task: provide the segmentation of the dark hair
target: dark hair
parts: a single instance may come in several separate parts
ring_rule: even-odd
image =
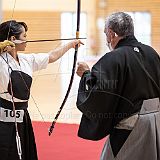
[[[8,40],[12,37],[10,36],[15,36],[16,39],[19,39],[19,37],[22,32],[22,27],[26,28],[25,29],[26,32],[28,29],[27,25],[25,24],[27,23],[22,22],[18,22],[15,20],[9,20],[11,21],[7,21],[0,24],[0,42],[5,41],[3,40]]]

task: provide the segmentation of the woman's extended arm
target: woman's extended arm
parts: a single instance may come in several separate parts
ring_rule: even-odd
[[[80,47],[80,44],[84,44],[79,40],[75,40],[71,42],[70,42],[63,46],[57,49],[53,50],[52,49],[49,53],[49,63],[53,63],[54,62],[63,56],[69,49],[74,48],[76,48],[74,47],[78,44]]]

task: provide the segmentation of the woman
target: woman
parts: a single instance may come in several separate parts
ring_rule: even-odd
[[[27,37],[26,33],[28,29],[26,24],[23,22],[17,22],[14,20],[10,21],[6,21],[0,25],[0,65],[1,63],[0,72],[0,127],[0,152],[1,160],[17,160],[21,159],[26,160],[38,160],[35,141],[31,121],[27,110],[31,84],[32,84],[32,76],[33,72],[38,70],[45,69],[49,63],[53,63],[65,54],[69,49],[74,48],[77,44],[79,45],[83,43],[78,40],[73,41],[60,48],[55,50],[51,50],[48,54],[26,54],[18,53],[18,51],[25,51],[26,45]],[[4,41],[8,39],[10,41]],[[20,136],[20,141],[18,140]],[[22,148],[22,153],[20,152]],[[14,111],[15,106],[15,113]]]

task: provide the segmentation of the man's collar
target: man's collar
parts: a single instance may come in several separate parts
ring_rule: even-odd
[[[120,47],[123,46],[128,46],[133,45],[133,44],[138,42],[134,35],[129,35],[131,36],[127,36],[119,41],[116,46],[115,49]]]

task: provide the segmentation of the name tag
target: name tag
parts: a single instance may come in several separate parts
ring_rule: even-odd
[[[0,121],[7,122],[15,122],[14,112],[11,110],[0,107]],[[16,110],[15,113],[16,118],[16,122],[21,123],[23,122],[24,110]]]

